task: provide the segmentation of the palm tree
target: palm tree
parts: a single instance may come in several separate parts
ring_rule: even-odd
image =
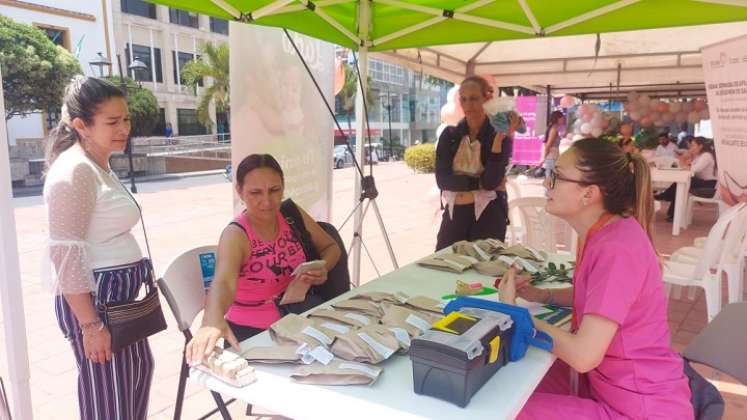
[[[351,117],[355,109],[355,100],[358,88],[358,79],[356,71],[348,64],[343,64],[345,76],[345,81],[343,87],[338,94],[342,103],[343,110],[344,110],[347,117],[348,129],[352,132],[351,123]],[[376,104],[376,99],[372,93],[371,89],[372,81],[369,75],[367,79],[366,93],[365,95],[367,100],[366,103],[369,110]]]
[[[229,93],[230,89],[229,72],[229,49],[227,43],[223,43],[216,45],[209,43],[205,43],[200,46],[201,56],[185,65],[181,72],[185,85],[191,87],[196,94],[198,84],[206,77],[211,79],[212,84],[203,89],[197,108],[197,119],[208,128],[213,124],[209,114],[209,106],[212,101],[215,106],[216,112],[225,113],[230,119],[230,102]]]

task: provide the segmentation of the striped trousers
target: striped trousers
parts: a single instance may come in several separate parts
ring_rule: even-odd
[[[114,353],[111,360],[105,363],[94,363],[87,359],[84,351],[82,334],[77,321],[67,302],[61,294],[55,297],[55,311],[59,327],[70,342],[74,353],[78,369],[78,395],[81,420],[137,420],[146,419],[149,394],[154,368],[153,357],[147,340],[142,340]],[[94,270],[94,277],[97,287],[94,303],[97,307],[103,303],[130,301],[135,300],[142,285],[152,273],[150,260],[144,259],[136,263]]]

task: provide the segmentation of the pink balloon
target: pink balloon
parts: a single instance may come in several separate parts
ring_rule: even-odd
[[[657,108],[656,110],[660,113],[667,113],[669,110],[669,106],[667,103],[659,102],[661,103],[657,104]]]
[[[676,113],[680,112],[682,107],[680,102],[674,102],[670,104],[669,103],[670,110],[671,112],[676,114]]]
[[[641,117],[641,115],[639,112],[635,111],[634,111],[629,114],[630,118],[634,121],[638,121]]]
[[[601,126],[601,128],[605,129],[609,127],[609,120],[607,119],[602,119]]]
[[[666,112],[661,115],[661,119],[663,122],[667,124],[671,123],[674,119],[674,114],[673,114],[669,112]]]
[[[575,103],[575,98],[569,95],[566,95],[561,98],[560,102],[560,106],[567,109],[568,108],[572,107]]]
[[[631,108],[630,103],[624,103],[623,106],[623,110],[626,114],[627,113],[631,111]]]
[[[582,115],[582,120],[586,122],[590,122],[592,120],[593,116],[593,115],[589,113],[585,113],[583,114]]]
[[[640,124],[643,127],[649,127],[652,125],[653,121],[651,117],[650,116],[646,116],[642,118],[641,117]]]
[[[704,111],[707,107],[705,101],[701,99],[698,99],[693,102],[693,110],[699,112]]]

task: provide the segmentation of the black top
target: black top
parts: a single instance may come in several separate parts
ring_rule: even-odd
[[[455,192],[472,191],[480,189],[489,190],[495,190],[502,182],[506,174],[506,169],[512,155],[512,137],[507,137],[503,140],[501,153],[493,153],[491,150],[496,133],[487,116],[476,137],[481,142],[481,160],[484,167],[484,171],[479,178],[463,175],[456,175],[453,171],[453,161],[461,140],[465,136],[469,134],[469,128],[464,118],[455,126],[446,126],[439,139],[436,154],[436,179],[438,187],[442,190],[455,191]]]

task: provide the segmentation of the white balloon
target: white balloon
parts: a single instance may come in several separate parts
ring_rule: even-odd
[[[595,115],[590,122],[591,123],[593,127],[601,127],[602,123],[602,116],[600,115]]]
[[[577,134],[573,136],[572,139],[573,142],[580,140],[584,138],[582,135],[578,134]]]
[[[455,103],[458,97],[459,85],[455,85],[448,91],[447,96],[447,103]]]
[[[583,134],[589,134],[591,133],[593,128],[591,124],[587,122],[585,123],[583,123],[580,128],[580,132]]]
[[[448,125],[448,124],[443,123],[439,125],[436,130],[436,138],[439,139],[443,131]]]
[[[597,137],[601,136],[603,132],[603,129],[600,127],[594,127],[592,130],[592,136]]]

